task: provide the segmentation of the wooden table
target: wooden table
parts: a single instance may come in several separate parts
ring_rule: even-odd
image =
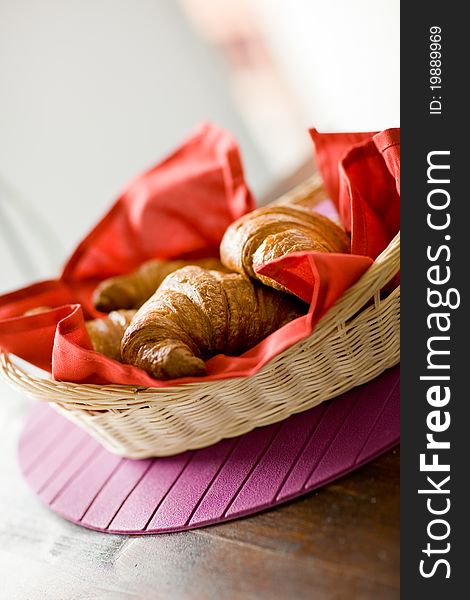
[[[22,481],[16,461],[16,444],[29,402],[0,381],[0,455],[1,477],[0,506],[0,598],[7,600],[119,600],[123,599],[216,600],[250,599],[383,600],[399,598],[399,451],[395,449],[355,472],[303,498],[259,515],[220,525],[183,533],[134,537],[100,534],[66,522],[41,505]]]

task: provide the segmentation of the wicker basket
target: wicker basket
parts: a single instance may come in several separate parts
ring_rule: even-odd
[[[399,233],[360,279],[341,297],[316,326],[312,334],[278,355],[251,377],[188,384],[163,388],[140,388],[135,386],[72,384],[34,376],[11,360],[7,354],[0,352],[0,370],[9,383],[31,396],[54,405],[57,410],[86,430],[111,452],[130,458],[141,458],[170,455],[207,446],[220,440],[244,434],[254,428],[280,421],[293,414],[306,410],[370,380],[399,362],[400,346],[400,286],[382,300],[379,292],[399,272],[400,252]],[[312,178],[289,193],[289,197],[301,201],[309,196],[319,194],[321,184],[317,178]]]

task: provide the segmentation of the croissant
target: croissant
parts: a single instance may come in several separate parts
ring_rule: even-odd
[[[103,280],[94,291],[92,299],[95,308],[103,312],[108,312],[119,309],[137,309],[152,295],[168,274],[188,264],[196,264],[206,268],[225,269],[215,257],[190,261],[184,260],[167,260],[153,259],[144,263],[136,270],[128,274],[113,277]]]
[[[221,242],[220,251],[221,260],[225,267],[244,274],[278,290],[289,291],[270,278],[257,273],[257,268],[270,261],[295,252],[303,251],[336,252],[349,252],[349,239],[345,232],[331,220],[315,211],[307,204],[279,202],[255,210],[243,216],[228,227]]]
[[[188,376],[200,376],[206,374],[205,360],[219,353],[237,355],[249,349],[278,328],[306,312],[309,307],[298,299],[261,285],[240,274],[208,270],[195,266],[186,266],[169,275],[154,294],[138,311],[124,335],[121,346],[121,353],[124,361],[138,366],[157,379],[170,379]]]
[[[106,317],[90,320],[85,322],[85,326],[89,335],[94,350],[116,360],[121,361],[121,341],[125,331],[137,310],[120,310],[111,312]],[[43,313],[51,310],[50,306],[37,306],[22,313],[26,316],[31,316]]]
[[[92,344],[94,350],[101,353],[110,358],[121,361],[121,341],[125,331],[136,312],[135,310],[120,310],[111,312],[105,317],[86,321],[85,325],[91,340]]]

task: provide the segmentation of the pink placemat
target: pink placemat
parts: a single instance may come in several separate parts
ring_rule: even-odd
[[[208,448],[164,458],[144,460],[123,459],[102,448],[94,439],[46,405],[37,405],[30,414],[19,442],[19,460],[22,472],[31,489],[54,511],[65,518],[86,527],[112,533],[143,534],[177,531],[229,520],[266,509],[306,493],[358,467],[397,444],[399,440],[399,368],[395,367],[371,382],[318,407],[291,417],[281,423],[261,428],[237,438],[220,442]]]

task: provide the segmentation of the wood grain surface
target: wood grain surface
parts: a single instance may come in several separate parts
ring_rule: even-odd
[[[16,444],[29,402],[0,382],[0,461],[2,485],[0,491],[0,598],[9,600],[174,599],[252,599],[379,600],[398,599],[399,593],[399,451],[395,449],[355,472],[301,499],[253,517],[183,533],[133,537],[97,533],[66,522],[41,505],[22,481],[16,461]]]

